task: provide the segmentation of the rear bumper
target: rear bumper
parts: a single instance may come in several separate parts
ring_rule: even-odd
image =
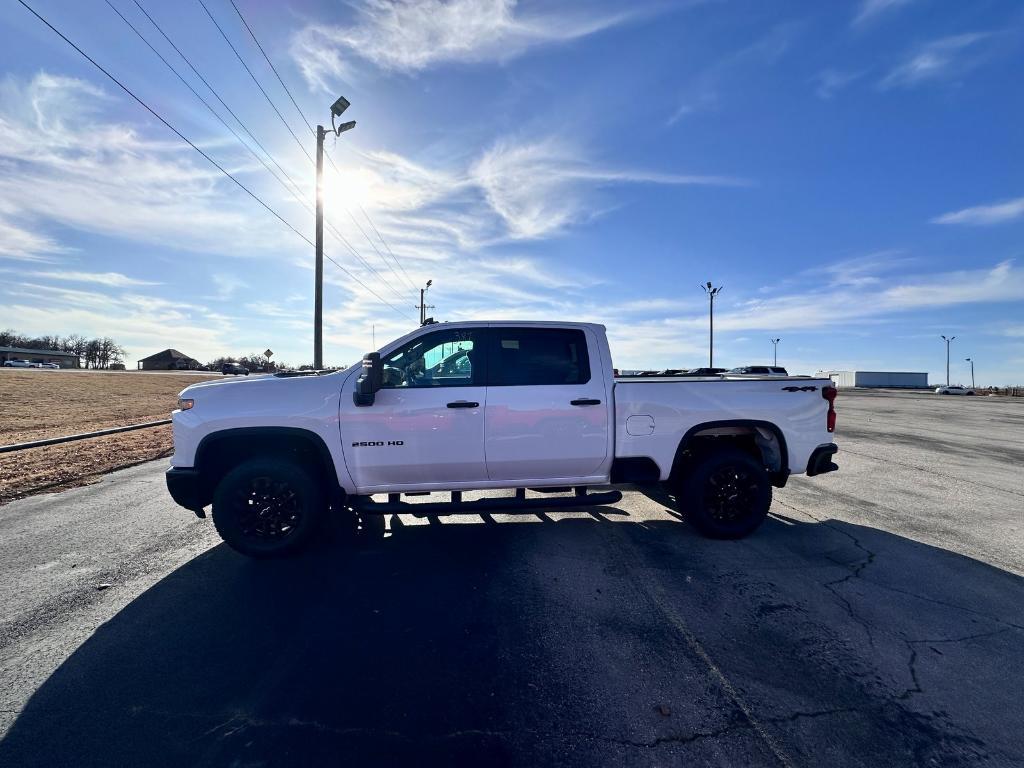
[[[166,482],[169,493],[177,504],[194,512],[201,517],[205,515],[202,508],[210,502],[206,497],[205,489],[202,484],[199,471],[193,468],[187,468],[171,467],[166,473]]]
[[[840,468],[832,461],[832,457],[838,452],[838,447],[835,443],[823,446],[820,446],[814,450],[810,457],[806,471],[807,476],[814,476],[838,470]]]

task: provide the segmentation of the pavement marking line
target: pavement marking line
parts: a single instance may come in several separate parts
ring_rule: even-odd
[[[634,585],[646,594],[672,626],[682,637],[688,646],[699,658],[733,703],[738,708],[773,755],[784,768],[795,768],[795,764],[754,714],[752,710],[687,625],[668,603],[666,594],[656,582],[638,578],[628,563],[619,558],[619,564],[629,576]],[[619,533],[618,541],[630,549],[634,561],[638,560],[640,555],[633,543]],[[603,537],[614,551],[615,546],[604,532]]]

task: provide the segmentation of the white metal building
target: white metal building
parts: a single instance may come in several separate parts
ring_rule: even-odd
[[[895,372],[873,371],[820,371],[815,375],[831,378],[839,388],[861,387],[866,388],[928,388],[928,372]]]

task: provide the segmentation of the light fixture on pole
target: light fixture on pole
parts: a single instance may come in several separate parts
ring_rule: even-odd
[[[778,365],[777,354],[777,346],[781,339],[779,338],[769,339],[773,345],[773,365],[776,366]]]
[[[316,182],[315,243],[315,293],[314,316],[314,369],[318,370],[323,367],[322,348],[323,271],[323,186],[322,182],[323,166],[323,144],[327,131],[322,125],[317,125]],[[339,97],[330,108],[332,132],[336,136],[355,127],[355,120],[336,126],[335,121],[350,105],[349,101],[343,97]]]
[[[975,379],[974,366],[974,362],[972,358],[966,358],[965,361],[969,362],[971,366],[971,372],[972,390],[975,386]]]
[[[957,337],[953,336],[947,338],[945,335],[940,335],[946,344],[946,386],[949,386],[950,382],[950,343]]]
[[[713,368],[713,312],[714,300],[724,286],[713,287],[712,282],[708,281],[705,285],[701,285],[701,287],[709,297],[709,368]]]
[[[427,291],[432,284],[432,280],[428,280],[424,288],[420,289],[420,301],[418,308],[420,311],[420,326],[424,325],[426,322],[426,309],[435,308],[431,305],[425,305],[425,295]]]

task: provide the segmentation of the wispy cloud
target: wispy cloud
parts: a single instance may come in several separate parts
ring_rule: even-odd
[[[44,234],[16,225],[0,216],[0,258],[22,261],[37,262],[56,262],[55,255],[65,253],[69,250]]]
[[[159,285],[159,282],[137,279],[115,272],[92,272],[57,270],[37,271],[22,273],[22,277],[50,280],[85,283],[89,283],[113,287],[152,286]]]
[[[886,13],[907,5],[914,0],[863,0],[857,13],[851,21],[851,26],[856,27],[860,27],[874,21],[880,16]]]
[[[836,93],[862,76],[864,72],[849,72],[832,69],[825,69],[818,73],[812,80],[816,85],[815,92],[818,97],[825,100],[832,98]]]
[[[295,237],[270,217],[253,212],[254,203],[183,144],[166,136],[162,127],[143,134],[131,126],[104,118],[99,111],[116,106],[115,100],[86,81],[43,73],[26,82],[9,77],[0,82],[0,225],[11,238],[3,238],[5,255],[35,258],[61,252],[61,248],[44,235],[25,236],[40,221],[94,233],[160,245],[172,242],[178,248],[241,256],[292,246]],[[218,147],[221,160],[244,176],[240,148]],[[300,222],[292,210],[282,209]]]
[[[347,26],[309,25],[293,36],[291,48],[293,58],[311,85],[323,88],[331,78],[350,76],[354,59],[366,61],[383,70],[411,73],[445,62],[501,61],[516,58],[534,46],[571,41],[620,24],[637,15],[635,11],[601,14],[591,12],[574,14],[548,11],[520,12],[514,0],[362,0],[355,4],[356,22]]]
[[[990,204],[971,207],[947,213],[932,219],[933,223],[945,224],[990,225],[1002,223],[1024,217],[1024,197],[1017,198]]]
[[[913,52],[901,63],[894,68],[880,81],[879,85],[882,89],[909,88],[928,82],[947,80],[962,75],[980,63],[982,56],[971,53],[977,49],[978,44],[990,37],[990,33],[966,33],[937,39],[926,43]]]
[[[470,170],[470,178],[482,191],[489,205],[503,220],[510,236],[517,240],[548,236],[585,217],[592,208],[586,204],[586,186],[630,183],[672,185],[738,186],[750,184],[746,180],[723,176],[674,174],[596,166],[580,157],[576,149],[554,139],[530,143],[498,142],[483,154]]]

